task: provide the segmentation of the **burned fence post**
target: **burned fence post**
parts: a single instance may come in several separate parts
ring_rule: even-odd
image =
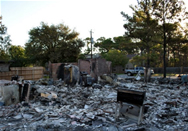
[[[21,101],[24,101],[29,102],[30,88],[30,84],[24,84],[23,91],[22,92]]]
[[[138,91],[126,89],[118,89],[117,92],[117,100],[118,104],[117,102],[116,115],[116,119],[118,118],[120,113],[120,109],[121,109],[123,104],[122,103],[124,102],[129,104],[134,105],[138,107],[139,107],[139,113],[138,117],[133,116],[135,115],[131,115],[129,114],[128,116],[133,118],[134,119],[138,120],[138,125],[139,125],[142,119],[143,115],[143,105],[145,97],[146,92],[142,91]],[[128,109],[127,111],[124,113],[128,113]],[[120,107],[119,105],[120,102]],[[130,107],[129,109],[131,109]]]
[[[19,100],[21,103],[22,99],[22,91],[23,89],[22,84],[19,84]]]

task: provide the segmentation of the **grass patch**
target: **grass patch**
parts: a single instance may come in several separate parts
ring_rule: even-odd
[[[169,77],[173,76],[178,77],[179,75],[180,74],[176,74],[172,73],[173,74],[166,74],[167,77]],[[163,74],[155,74],[151,75],[154,76],[163,77]],[[180,75],[182,75],[181,73]]]

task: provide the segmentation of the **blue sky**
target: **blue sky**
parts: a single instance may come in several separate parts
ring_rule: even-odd
[[[90,37],[90,31],[92,28],[94,40],[98,39],[100,37],[112,38],[116,36],[120,36],[124,34],[124,30],[123,26],[124,22],[124,19],[120,13],[122,10],[126,13],[131,15],[132,11],[129,7],[132,3],[133,5],[137,4],[137,0],[21,0],[23,1],[17,0],[0,0],[0,14],[3,18],[2,21],[4,25],[8,28],[8,33],[11,37],[12,43],[14,45],[19,45],[23,46],[28,41],[29,37],[28,33],[31,28],[39,26],[41,22],[48,23],[49,25],[53,24],[57,25],[58,24],[63,23],[68,26],[73,30],[74,29],[80,33],[79,38],[84,39],[87,37]]]
[[[74,29],[81,34],[79,36],[82,40],[90,36],[90,31],[92,28],[93,32],[94,41],[98,38],[103,36],[107,38],[111,37],[111,38],[116,36],[123,35],[124,31],[123,24],[124,23],[123,18],[120,12],[123,11],[127,13],[131,13],[131,9],[129,7],[130,4],[136,4],[138,0],[78,0],[38,0],[28,1],[24,0],[24,1],[15,0],[9,1],[11,0],[1,0],[1,11],[0,13],[3,17],[2,21],[4,25],[8,28],[8,33],[11,37],[12,43],[14,45],[19,45],[23,46],[29,39],[28,31],[34,27],[40,26],[40,23],[43,22],[50,24],[48,25],[54,24],[58,24],[63,23],[68,26],[73,30]]]

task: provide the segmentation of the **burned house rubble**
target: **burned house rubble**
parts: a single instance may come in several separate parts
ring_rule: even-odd
[[[22,84],[29,84],[30,88],[29,97],[26,91],[26,95],[28,99],[23,100],[20,102],[14,103],[19,95],[15,94],[15,99],[12,90],[11,99],[13,104],[8,104],[6,107],[1,101],[0,106],[0,130],[11,131],[15,130],[40,131],[52,131],[50,130],[65,131],[69,130],[72,131],[128,131],[144,131],[179,130],[184,131],[188,130],[188,86],[179,85],[178,80],[168,79],[151,79],[151,82],[145,83],[141,80],[137,81],[133,79],[123,78],[118,75],[117,79],[101,79],[96,83],[91,86],[85,87],[80,85],[70,88],[68,88],[61,79],[54,81],[50,79],[41,79],[37,81],[32,81],[28,80],[22,81]],[[142,119],[139,124],[138,124],[136,119],[132,119],[128,114],[139,115],[139,107],[136,106],[129,103],[122,103],[122,107],[120,110],[117,100],[117,93],[118,89],[137,91],[142,91],[146,93],[143,102],[143,114]],[[7,95],[1,93],[7,90],[4,88],[11,86],[17,86],[17,83],[9,81],[3,81],[2,79],[0,88],[1,94],[0,100],[4,99],[2,97]],[[116,116],[119,112],[118,119]]]

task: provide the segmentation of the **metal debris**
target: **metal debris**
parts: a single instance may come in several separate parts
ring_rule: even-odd
[[[160,84],[159,80],[156,79],[146,84],[142,81],[128,81],[122,77],[121,79],[117,79],[118,86],[107,82],[105,85],[99,83],[92,86],[85,87],[79,86],[70,88],[70,90],[65,86],[61,80],[55,81],[51,84],[49,84],[48,79],[41,81],[29,81],[31,84],[31,93],[29,102],[22,102],[14,105],[6,106],[1,105],[0,112],[0,130],[24,130],[31,131],[35,130],[39,131],[46,130],[44,131],[53,130],[68,130],[75,131],[82,130],[83,131],[90,130],[112,131],[137,130],[188,130],[188,86],[181,86],[177,89],[177,84],[171,84],[168,82],[165,84]],[[122,114],[117,121],[115,118],[115,114],[117,101],[117,90],[119,87],[131,90],[138,90],[146,92],[144,104],[145,109],[143,119],[140,125],[137,125],[137,121],[135,121],[126,117]],[[134,108],[130,105],[129,109]]]

